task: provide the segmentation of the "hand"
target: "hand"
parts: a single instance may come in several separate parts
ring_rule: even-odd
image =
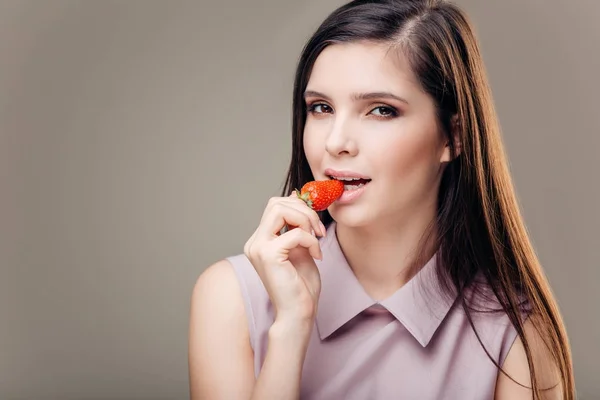
[[[313,259],[322,259],[322,254],[317,237],[326,235],[325,229],[316,212],[309,207],[294,193],[288,197],[274,197],[269,200],[257,229],[245,244],[244,252],[258,273],[269,295],[276,312],[276,321],[293,324],[313,322],[315,315],[321,288],[320,274]],[[290,228],[284,233],[280,232],[285,228]]]

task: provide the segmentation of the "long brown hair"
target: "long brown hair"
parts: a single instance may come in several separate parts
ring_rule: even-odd
[[[473,329],[477,332],[470,313],[477,311],[469,301],[465,289],[482,275],[500,305],[499,311],[506,313],[523,343],[529,365],[534,399],[539,398],[542,390],[537,380],[530,346],[524,332],[524,313],[526,313],[544,341],[559,370],[564,399],[574,399],[575,391],[570,347],[561,315],[527,233],[519,208],[504,151],[498,120],[478,43],[469,20],[456,5],[442,0],[355,0],[335,10],[320,26],[304,47],[296,72],[293,97],[293,142],[292,157],[283,193],[287,195],[313,178],[303,149],[303,133],[307,115],[303,95],[316,59],[324,48],[335,43],[366,41],[389,44],[391,50],[401,51],[408,59],[422,87],[435,101],[439,126],[447,138],[455,157],[444,170],[439,191],[437,218],[435,222],[439,265],[437,276],[445,291],[455,291]],[[333,219],[326,210],[319,215],[327,226]],[[458,138],[452,136],[453,116],[457,127]],[[487,354],[503,373],[502,367]]]

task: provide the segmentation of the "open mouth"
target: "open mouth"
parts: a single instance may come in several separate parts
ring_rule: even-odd
[[[339,177],[329,176],[330,179],[340,180],[340,181],[344,182],[344,190],[348,191],[355,190],[359,189],[368,184],[371,180],[371,179],[360,178],[346,177]]]

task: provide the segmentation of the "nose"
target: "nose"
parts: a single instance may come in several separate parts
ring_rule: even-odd
[[[328,134],[326,142],[326,150],[331,156],[336,157],[344,155],[355,156],[358,152],[358,147],[355,139],[352,134],[349,124],[340,118],[337,118]]]

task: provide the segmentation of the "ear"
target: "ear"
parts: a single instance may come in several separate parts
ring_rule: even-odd
[[[462,150],[462,144],[460,138],[461,129],[459,120],[456,114],[451,118],[451,131],[450,135],[454,141],[455,153],[454,158],[452,155],[450,141],[446,141],[441,157],[440,162],[445,163],[449,162],[460,155]]]

